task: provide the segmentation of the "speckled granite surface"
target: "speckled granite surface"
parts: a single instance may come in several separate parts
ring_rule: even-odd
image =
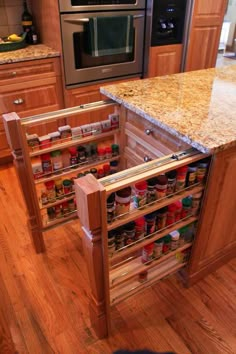
[[[27,48],[20,49],[13,51],[4,52],[0,52],[0,64],[4,64],[18,62],[26,61],[30,60],[47,58],[52,57],[60,56],[60,53],[47,46],[42,44],[37,44],[39,45],[32,45],[25,47]]]
[[[101,87],[101,92],[153,123],[163,128],[204,153],[215,152],[232,146],[236,146],[236,65],[232,65],[223,67],[190,72],[148,79],[134,81]]]

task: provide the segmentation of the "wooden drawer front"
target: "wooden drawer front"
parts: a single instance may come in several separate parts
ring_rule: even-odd
[[[5,131],[0,130],[0,151],[4,150],[9,149],[9,147],[6,137]]]
[[[37,114],[43,113],[48,111],[60,108],[58,102],[57,95],[56,80],[54,78],[47,80],[47,85],[45,81],[44,86],[38,86],[43,81],[37,82],[35,80],[36,85],[32,87],[23,89],[21,88],[17,89],[17,84],[14,91],[7,91],[4,93],[0,91],[1,102],[0,103],[0,114],[4,113],[13,112],[13,111],[19,113],[21,117]]]
[[[185,143],[180,141],[176,136],[176,138],[161,128],[156,126],[155,125],[132,112],[128,111],[127,119],[126,128],[144,140],[144,141],[153,146],[163,154],[169,154],[181,150],[188,149],[189,145]]]
[[[30,80],[55,76],[59,73],[59,66],[58,68],[59,63],[57,58],[48,59],[31,61],[11,64],[5,64],[0,66],[0,85],[13,84],[19,82],[26,82]]]

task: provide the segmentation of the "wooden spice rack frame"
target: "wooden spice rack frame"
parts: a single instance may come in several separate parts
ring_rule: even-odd
[[[14,158],[14,162],[18,172],[18,176],[21,184],[29,216],[29,223],[33,244],[37,253],[45,251],[45,246],[43,236],[43,232],[51,228],[56,227],[77,218],[77,210],[74,210],[54,219],[47,219],[45,214],[45,209],[50,208],[74,198],[74,194],[65,195],[63,199],[58,199],[43,206],[39,199],[38,191],[41,184],[51,180],[69,176],[74,177],[74,175],[88,168],[105,164],[115,160],[120,160],[120,155],[107,159],[90,161],[70,168],[66,167],[62,169],[36,179],[34,177],[32,169],[32,162],[31,160],[43,154],[49,153],[56,150],[63,150],[73,146],[77,146],[97,141],[103,143],[111,140],[115,143],[119,142],[120,129],[111,129],[110,131],[78,138],[62,139],[52,143],[51,147],[37,148],[33,149],[28,145],[27,138],[27,133],[30,133],[39,127],[49,127],[52,122],[54,126],[59,127],[72,117],[74,122],[78,121],[78,126],[80,126],[80,115],[86,113],[90,113],[94,111],[106,110],[108,106],[114,107],[114,112],[118,106],[113,100],[106,100],[88,104],[24,118],[21,119],[15,112],[3,115],[3,121],[8,141]],[[102,115],[100,115],[100,122],[102,119]]]

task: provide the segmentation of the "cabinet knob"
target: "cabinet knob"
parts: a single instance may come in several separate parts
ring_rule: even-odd
[[[11,73],[14,78],[17,74],[16,71],[14,71]]]
[[[147,135],[151,135],[153,131],[152,129],[147,129],[149,128],[145,129],[145,134]]]
[[[152,160],[152,158],[150,158],[150,157],[146,155],[145,157],[144,155],[144,162],[148,162]]]
[[[16,99],[12,102],[16,105],[20,105],[24,103],[24,99],[20,98]]]

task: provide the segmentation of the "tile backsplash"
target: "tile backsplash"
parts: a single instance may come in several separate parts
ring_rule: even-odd
[[[4,37],[14,33],[18,34],[22,33],[21,18],[21,17],[23,10],[23,1],[21,0],[0,0],[0,37]],[[30,11],[30,4],[31,3],[27,2],[29,11]]]

